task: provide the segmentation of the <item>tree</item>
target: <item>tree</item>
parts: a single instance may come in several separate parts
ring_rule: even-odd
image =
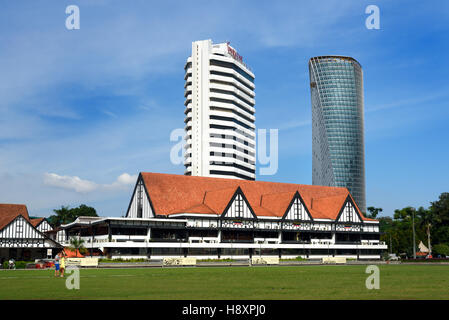
[[[421,207],[417,210],[418,224],[417,222],[418,228],[425,230],[425,232],[427,236],[427,245],[430,253],[432,252],[431,237],[431,226],[434,225],[434,216],[432,211],[431,210],[427,210],[422,207]]]
[[[395,210],[394,216],[392,240],[394,244],[398,254],[405,253],[409,256],[413,256],[413,247],[417,247],[418,242],[416,241],[424,236],[415,228],[415,239],[413,236],[413,215],[416,219],[415,208],[411,207],[405,207],[407,208],[399,209]],[[416,220],[415,225],[416,227]]]
[[[394,215],[394,219],[397,220],[406,220],[411,219],[412,215],[414,214],[415,208],[411,207],[405,207],[407,208],[400,209],[396,209]]]
[[[449,193],[443,193],[439,196],[439,200],[431,203],[429,210],[431,211],[434,223],[433,233],[433,237],[434,243],[449,243]]]
[[[388,244],[392,252],[397,254],[406,253],[410,256],[413,254],[413,247],[412,218],[414,214],[415,226],[415,245],[422,241],[428,245],[429,249],[436,253],[435,246],[440,244],[449,245],[449,193],[442,193],[437,201],[431,202],[431,206],[427,209],[420,207],[416,209],[412,207],[407,207],[395,210],[393,218],[389,217],[382,217],[378,218],[381,235],[380,239]],[[366,217],[376,217],[380,211],[379,208],[369,207],[368,210],[371,214]],[[442,247],[438,247],[440,251]]]
[[[366,209],[370,212],[366,215],[369,218],[373,219],[377,219],[376,218],[381,211],[382,213],[383,209],[381,208],[376,208],[371,206]]]
[[[70,209],[73,218],[74,216],[75,220],[77,217],[84,216],[98,216],[96,210],[92,207],[90,207],[84,204],[81,204],[79,207]]]
[[[83,204],[78,207],[69,209],[69,206],[61,206],[61,209],[52,210],[56,213],[48,218],[49,223],[54,227],[60,226],[62,224],[67,224],[75,221],[78,217],[83,216],[98,216],[95,209],[84,204]]]
[[[382,217],[378,218],[379,223],[380,239],[380,240],[385,242],[388,246],[390,252],[394,252],[392,247],[393,247],[392,237],[393,235],[393,220],[392,218],[387,216],[388,217]]]
[[[84,249],[84,240],[81,239],[76,237],[72,237],[70,240],[70,244],[68,248],[73,251],[75,251],[75,252],[76,258],[79,251],[81,254],[81,250]]]
[[[68,206],[61,206],[61,209],[55,209],[53,210],[56,215],[53,215],[48,218],[50,224],[56,227],[62,224],[66,224],[71,222],[73,221],[72,219],[70,210]]]
[[[430,209],[435,212],[434,213],[440,217],[442,221],[440,222],[445,222],[449,223],[449,193],[445,192],[446,193],[442,193],[439,197],[439,201],[431,202],[431,206]]]
[[[435,244],[433,248],[434,254],[438,255],[449,256],[449,246],[446,244]]]

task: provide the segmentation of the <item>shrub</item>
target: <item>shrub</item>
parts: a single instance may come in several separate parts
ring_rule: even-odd
[[[199,259],[196,261],[201,262],[233,262],[236,260],[228,258],[226,259]]]
[[[27,264],[32,263],[34,262],[32,261],[15,261],[16,270],[17,269],[25,269]],[[3,262],[3,269],[8,269],[9,264],[9,260],[7,260]]]
[[[288,259],[286,258],[281,258],[280,261],[308,261],[308,259],[304,258],[300,257],[302,256],[296,256],[298,257]]]

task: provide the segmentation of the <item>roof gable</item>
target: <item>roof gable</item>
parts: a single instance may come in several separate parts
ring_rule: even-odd
[[[138,188],[143,187],[144,197],[148,202],[149,207],[145,208],[147,209],[145,213],[150,216],[154,216],[155,214],[154,208],[145,183],[143,180],[142,174],[140,173],[137,179],[133,192],[127,211],[125,216],[127,217],[131,217],[134,215],[132,214],[137,215],[136,211],[136,207],[132,208],[133,205],[136,206],[138,205],[134,202],[137,201],[136,192],[138,192]]]
[[[28,222],[30,220],[29,217],[28,211],[26,205],[20,204],[0,204],[0,230],[2,229],[12,221],[19,215],[23,216]]]
[[[257,218],[257,217],[247,199],[241,189],[238,187],[222,214],[222,217],[237,218]]]
[[[294,214],[296,209],[297,211],[298,209],[298,214],[300,214],[302,209],[304,214],[301,220],[313,220],[313,218],[309,210],[305,204],[304,205],[304,201],[298,191],[293,195],[293,196],[285,213],[283,216],[283,219],[296,220]],[[298,206],[292,209],[292,207],[296,206],[297,205]]]
[[[0,237],[4,237],[6,233],[9,238],[27,238],[40,239],[44,238],[44,235],[32,225],[30,221],[20,214],[19,214],[10,221],[4,226],[0,230]]]
[[[357,207],[350,196],[348,195],[343,204],[338,215],[335,220],[337,221],[346,222],[361,222],[364,220]]]

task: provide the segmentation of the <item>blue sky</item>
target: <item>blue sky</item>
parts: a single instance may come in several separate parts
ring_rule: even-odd
[[[215,42],[230,41],[256,75],[256,124],[258,128],[279,128],[279,169],[274,176],[258,176],[258,180],[311,184],[311,109],[307,62],[311,56],[336,54],[352,56],[360,62],[364,70],[366,177],[367,205],[384,208],[384,215],[391,215],[395,209],[407,206],[427,206],[443,192],[449,191],[449,80],[449,2],[444,1],[168,1],[4,1],[0,17],[0,203],[26,203],[31,215],[47,216],[62,205],[77,206],[83,203],[94,206],[102,216],[122,216],[128,205],[136,175],[141,171],[183,173],[183,166],[171,164],[169,154],[174,143],[170,141],[170,131],[184,126],[184,62],[190,54],[192,40],[211,39]],[[72,3],[80,7],[80,30],[65,29],[65,8]],[[365,8],[372,3],[380,8],[380,30],[367,30]]]

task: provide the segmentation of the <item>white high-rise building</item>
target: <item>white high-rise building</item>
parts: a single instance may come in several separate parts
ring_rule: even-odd
[[[186,148],[184,164],[186,168],[185,175],[212,177],[220,177],[255,180],[255,110],[254,75],[243,61],[242,57],[227,43],[213,44],[211,40],[192,42],[192,53],[185,65],[185,112]]]

